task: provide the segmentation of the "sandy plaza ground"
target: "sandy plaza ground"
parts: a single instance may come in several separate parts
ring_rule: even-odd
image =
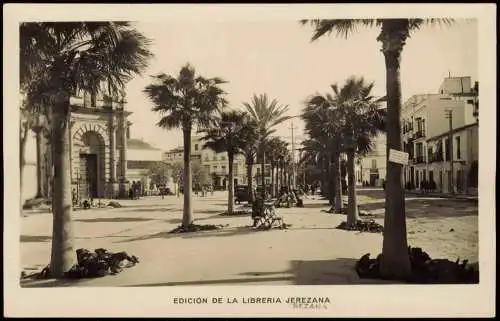
[[[169,235],[169,231],[180,225],[182,216],[182,197],[145,197],[139,200],[120,200],[121,208],[108,208],[74,211],[75,247],[88,249],[105,248],[111,251],[125,251],[140,258],[140,263],[114,276],[74,281],[38,280],[21,280],[22,287],[55,286],[148,286],[199,285],[277,285],[292,284],[302,285],[361,284],[380,283],[384,281],[360,279],[354,270],[354,264],[363,254],[370,253],[373,257],[382,251],[382,234],[340,230],[334,228],[345,219],[345,215],[329,214],[323,211],[329,209],[327,201],[316,198],[304,198],[304,208],[279,208],[278,212],[291,227],[283,230],[256,231],[250,229],[251,219],[249,215],[229,217],[220,215],[227,209],[227,193],[217,191],[213,196],[201,197],[193,196],[195,224],[220,224],[226,226],[219,230]],[[408,237],[409,245],[423,248],[433,258],[478,260],[478,207],[475,201],[412,195],[407,195],[406,204]],[[41,269],[49,263],[51,243],[52,215],[48,212],[25,211],[22,218],[21,247],[21,268],[28,274]],[[384,191],[380,189],[359,189],[357,198],[361,208],[373,213],[377,222],[383,224],[384,206]],[[242,205],[236,205],[235,210],[244,209]]]

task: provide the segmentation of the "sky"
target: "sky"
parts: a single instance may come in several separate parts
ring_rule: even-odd
[[[229,82],[222,86],[227,93],[230,108],[243,108],[241,103],[250,101],[252,94],[267,93],[270,98],[276,98],[281,104],[289,106],[288,116],[299,115],[308,96],[317,93],[327,93],[333,83],[342,84],[350,75],[361,76],[375,83],[374,92],[376,96],[385,96],[385,66],[380,44],[376,40],[380,29],[361,28],[346,39],[338,37],[333,33],[311,43],[312,27],[302,25],[295,21],[193,21],[177,21],[165,23],[137,22],[135,27],[153,42],[151,48],[155,55],[143,76],[134,78],[127,86],[128,110],[134,112],[129,118],[133,123],[131,131],[132,138],[141,138],[159,148],[167,150],[182,144],[181,131],[167,131],[155,126],[161,116],[151,111],[152,104],[141,91],[151,82],[150,75],[162,72],[176,76],[182,66],[189,62],[204,77],[221,77]],[[444,77],[450,76],[471,76],[473,81],[477,80],[477,61],[478,57],[477,24],[474,20],[459,20],[451,27],[440,26],[424,27],[411,35],[402,53],[401,73],[403,101],[412,95],[424,93],[436,93]],[[291,142],[291,127],[293,122],[295,140],[303,139],[303,125],[299,117],[279,126],[276,134]]]
[[[230,108],[241,109],[243,102],[249,102],[253,94],[267,93],[270,97],[289,107],[288,116],[299,115],[307,98],[316,93],[326,93],[330,91],[330,85],[336,83],[340,85],[351,75],[360,76],[375,83],[374,96],[385,96],[385,66],[380,44],[376,40],[380,29],[361,28],[346,39],[337,37],[335,33],[311,43],[312,27],[299,24],[296,20],[233,21],[211,21],[206,19],[201,21],[191,19],[166,22],[135,22],[136,28],[152,41],[151,50],[155,55],[145,72],[128,83],[126,88],[128,104],[126,108],[133,113],[128,119],[133,122],[131,129],[131,138],[140,138],[160,149],[167,150],[182,145],[182,133],[178,130],[167,131],[156,126],[161,116],[151,111],[152,104],[142,91],[151,81],[150,75],[162,72],[175,76],[187,62],[195,67],[197,73],[205,77],[221,77],[229,82],[222,86],[227,93]],[[475,20],[457,20],[452,27],[437,26],[425,27],[411,35],[403,50],[401,68],[403,102],[413,94],[436,93],[444,77],[450,76],[471,76],[473,81],[477,80],[478,59],[477,24]],[[293,122],[296,143],[303,139],[303,125],[299,117],[278,126],[276,134],[291,143],[291,127]],[[34,159],[34,139],[27,145],[28,159]]]

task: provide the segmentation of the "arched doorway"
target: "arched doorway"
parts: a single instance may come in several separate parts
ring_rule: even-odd
[[[105,179],[105,144],[101,135],[94,131],[86,131],[81,137],[81,145],[79,152],[78,185],[79,193],[82,199],[93,198],[99,198],[104,197]]]

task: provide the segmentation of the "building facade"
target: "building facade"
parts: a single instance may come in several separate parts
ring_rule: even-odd
[[[113,198],[126,195],[127,183],[127,132],[130,124],[126,118],[132,113],[125,110],[126,101],[124,96],[111,99],[102,95],[91,95],[87,93],[81,92],[70,98],[70,170],[72,190],[78,194],[81,199],[91,198]],[[51,146],[48,132],[41,130],[37,135],[37,166],[39,167],[37,179],[43,197],[49,197],[52,192],[53,167]]]
[[[142,191],[149,193],[151,180],[149,176],[151,167],[154,163],[163,161],[163,151],[160,149],[152,146],[143,140],[139,139],[130,138],[130,130],[127,142],[127,179],[130,181],[141,182]]]
[[[386,177],[386,165],[387,161],[386,154],[386,133],[378,133],[374,138],[372,142],[372,150],[364,156],[358,158],[355,168],[356,184],[358,185],[378,187],[382,186],[382,184]]]
[[[474,193],[475,188],[477,193],[477,181],[472,173],[477,168],[478,150],[477,95],[471,87],[470,77],[453,77],[445,78],[437,94],[414,95],[403,104],[402,119],[403,147],[405,152],[409,153],[409,164],[405,166],[404,175],[405,184],[408,189],[422,189],[425,182],[435,182],[435,191],[446,193]]]
[[[191,161],[198,161],[202,167],[208,171],[211,177],[214,188],[219,189],[227,189],[228,183],[229,165],[227,152],[218,153],[208,148],[203,148],[204,142],[200,136],[193,136],[191,140]],[[247,185],[247,169],[244,155],[239,154],[235,156],[233,167],[233,185]],[[183,147],[178,147],[168,151],[163,154],[163,161],[170,164],[177,162],[183,162]],[[252,176],[255,183],[260,184],[260,164],[254,164],[252,170]],[[266,184],[270,184],[271,180],[270,169],[270,165],[266,165],[265,179]]]

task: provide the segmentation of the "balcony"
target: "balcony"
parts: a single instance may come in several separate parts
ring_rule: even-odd
[[[419,164],[426,163],[425,158],[424,156],[416,156],[414,159],[414,163],[417,164]]]
[[[416,132],[415,131],[414,138],[415,139],[417,139],[426,137],[425,132],[426,131],[420,130]]]
[[[212,170],[212,172],[211,173],[216,175],[223,176],[228,175],[228,171],[227,169],[221,170],[223,169],[218,169],[216,170]]]

